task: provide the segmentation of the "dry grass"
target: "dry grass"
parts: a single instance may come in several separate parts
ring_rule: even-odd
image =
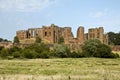
[[[78,58],[74,59],[70,58],[67,58],[63,59],[38,59],[20,60],[0,60],[0,80],[120,80],[120,75],[119,77],[120,71],[120,58],[116,59],[110,59],[92,58]]]

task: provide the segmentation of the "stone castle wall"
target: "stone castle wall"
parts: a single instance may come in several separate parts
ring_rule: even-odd
[[[110,46],[113,52],[114,51],[120,51],[120,45],[113,45],[115,46]]]
[[[92,28],[87,31],[89,32],[85,34],[84,31],[84,27],[82,26],[79,27],[77,31],[77,38],[74,37],[72,31],[71,32],[71,27],[60,27],[53,24],[49,25],[51,26],[42,26],[42,28],[30,28],[27,30],[21,30],[16,32],[16,34],[20,41],[27,39],[36,38],[34,37],[39,36],[42,40],[42,41],[47,43],[50,44],[58,43],[58,39],[62,36],[64,39],[65,44],[67,44],[71,46],[71,47],[75,46],[79,46],[83,44],[86,40],[90,39],[95,38],[99,39],[102,43],[107,44],[108,44],[108,36],[104,34],[104,30],[103,27],[96,28]]]

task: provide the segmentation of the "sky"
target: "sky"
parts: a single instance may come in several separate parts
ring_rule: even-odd
[[[84,26],[85,30],[85,33],[87,33],[89,28],[93,28],[104,27],[104,32],[106,33],[111,31],[114,32],[120,32],[120,0],[0,0],[0,38],[8,39],[9,40],[13,40],[14,36],[16,36],[16,31],[21,30],[26,30],[29,28],[40,28],[44,25],[48,26],[52,24],[59,25],[57,26],[64,27],[71,27],[73,32],[74,36],[76,36],[76,32],[78,27],[80,26]]]

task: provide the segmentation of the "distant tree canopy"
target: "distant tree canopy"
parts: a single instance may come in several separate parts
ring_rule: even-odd
[[[16,35],[14,38],[14,43],[19,43],[19,39]]]
[[[108,44],[111,45],[120,45],[120,31],[119,33],[109,32],[108,33]]]
[[[0,42],[8,42],[9,40],[1,38],[0,37]]]
[[[0,38],[0,42],[4,41],[2,40],[4,39]]]

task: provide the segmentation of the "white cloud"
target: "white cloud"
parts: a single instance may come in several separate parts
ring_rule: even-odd
[[[97,12],[90,15],[94,18],[99,18],[103,16],[105,14],[102,12]]]
[[[46,7],[47,7],[52,4],[55,3],[56,0],[0,0],[0,10],[5,11],[14,11],[25,12],[38,11]]]
[[[90,17],[95,18],[100,18],[106,15],[107,13],[107,9],[104,9],[106,10],[94,12],[90,13]]]

